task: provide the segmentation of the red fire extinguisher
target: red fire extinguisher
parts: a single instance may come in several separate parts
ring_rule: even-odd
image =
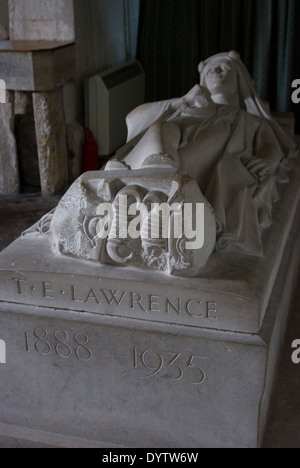
[[[90,129],[86,127],[85,129],[86,133],[86,140],[83,145],[82,169],[83,174],[85,172],[98,170],[98,146],[93,134]]]

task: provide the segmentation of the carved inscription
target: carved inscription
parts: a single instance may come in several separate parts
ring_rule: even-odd
[[[25,332],[25,346],[27,352],[36,352],[45,356],[53,353],[64,359],[69,359],[72,355],[82,361],[90,361],[93,356],[92,350],[89,346],[89,338],[87,334],[79,332],[72,332],[71,334],[65,330],[58,330],[51,332],[44,328],[37,328],[31,332]]]
[[[152,349],[147,349],[143,351],[134,348],[133,358],[134,368],[141,372],[140,379],[149,379],[155,376],[173,381],[177,381],[184,380],[193,385],[201,385],[208,379],[203,365],[210,359],[207,357],[195,355],[186,357],[180,353],[172,352],[161,353]]]
[[[29,282],[24,278],[12,278],[15,292],[21,296],[34,297],[38,296],[46,303],[53,307],[55,303],[63,306],[66,301],[68,304],[81,305],[87,304],[89,310],[100,313],[107,310],[107,305],[111,309],[111,313],[117,314],[119,310],[132,311],[136,312],[138,316],[144,315],[146,319],[151,317],[154,318],[164,316],[166,320],[173,317],[183,317],[186,319],[196,319],[200,321],[205,320],[209,322],[218,320],[218,304],[214,299],[208,300],[198,298],[172,297],[134,291],[129,291],[109,289],[97,286],[91,287],[91,286],[76,284],[56,284],[50,281]]]

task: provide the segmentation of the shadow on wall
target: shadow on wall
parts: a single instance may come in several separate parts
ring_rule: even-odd
[[[79,112],[80,117],[83,118],[83,105],[84,99],[82,83],[85,79],[95,74],[115,66],[136,58],[140,0],[87,0],[84,2],[81,0],[74,0],[75,33],[76,45],[76,53],[77,75],[79,86],[78,90],[79,94],[78,98]]]
[[[9,22],[8,5],[8,0],[0,0],[0,24],[6,27],[8,31],[9,26]]]

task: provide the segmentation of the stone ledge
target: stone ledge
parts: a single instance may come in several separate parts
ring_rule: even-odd
[[[75,71],[75,47],[74,43],[63,42],[59,43],[51,43],[47,46],[44,42],[32,49],[33,45],[30,41],[25,48],[19,47],[3,49],[0,44],[0,62],[1,78],[5,81],[7,89],[13,91],[48,91],[63,85],[74,77]]]
[[[25,40],[23,41],[4,41],[0,42],[0,53],[4,52],[10,52],[14,53],[18,52],[25,53],[31,52],[52,50],[57,49],[68,46],[74,44],[74,41],[44,41],[46,40],[36,41]]]

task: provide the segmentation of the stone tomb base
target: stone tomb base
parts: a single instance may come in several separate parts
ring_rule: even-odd
[[[6,447],[10,437],[9,446],[18,446],[17,439],[62,447],[147,447],[151,448],[212,447],[256,447],[261,443],[280,345],[284,332],[298,257],[294,256],[291,262],[284,261],[259,334],[245,334],[97,315],[91,315],[78,312],[5,303],[0,304],[0,324],[1,338],[6,342],[6,364],[0,364],[0,418],[0,446]]]
[[[263,260],[236,256],[234,265],[227,256],[216,255],[203,271],[203,278],[192,279],[174,278],[155,272],[143,272],[94,264],[61,257],[53,259],[46,236],[20,238],[0,255],[0,360],[7,362],[0,365],[0,446],[18,446],[18,440],[27,445],[46,445],[62,447],[132,447],[161,448],[242,447],[258,447],[262,442],[272,387],[298,268],[299,250],[299,213],[295,215],[299,194],[298,172],[296,171],[276,210],[274,224],[265,236],[266,255]]]

